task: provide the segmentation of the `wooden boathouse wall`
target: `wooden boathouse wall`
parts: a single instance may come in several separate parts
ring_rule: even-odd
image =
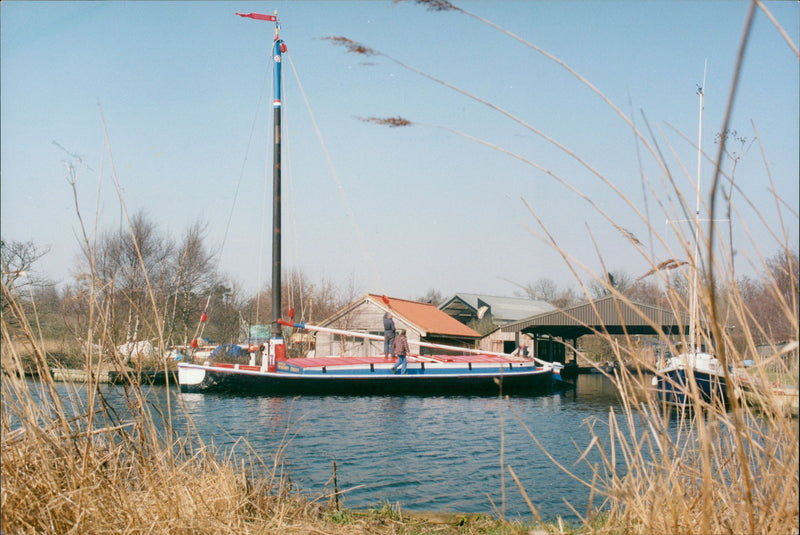
[[[445,353],[445,351],[420,347],[419,342],[424,342],[470,348],[475,348],[480,337],[479,333],[455,320],[431,304],[386,297],[387,303],[382,296],[366,294],[321,323],[321,326],[382,336],[384,331],[383,318],[388,309],[392,312],[396,330],[405,329],[411,354]],[[383,353],[383,341],[351,338],[344,340],[342,336],[320,331],[317,335],[315,355],[320,356],[374,356]]]
[[[324,322],[322,326],[382,336],[384,332],[383,319],[386,310],[371,300],[364,300],[355,307]],[[319,332],[316,337],[316,356],[373,356],[381,354],[384,350],[382,341],[346,337],[345,343],[343,351],[342,342],[345,337],[331,333]],[[400,318],[394,317],[395,329],[405,329],[411,353],[418,353],[421,334],[417,328],[404,322]]]

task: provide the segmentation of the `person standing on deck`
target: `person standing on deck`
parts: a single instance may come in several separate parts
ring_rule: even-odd
[[[400,374],[405,374],[407,366],[406,357],[409,351],[405,330],[399,330],[394,339],[394,343],[393,352],[398,358],[397,362],[393,365],[392,370],[393,374],[397,374],[397,368],[400,367]]]
[[[395,325],[391,314],[388,310],[384,315],[383,319],[384,327],[384,358],[394,357],[395,353],[393,347],[395,335]]]

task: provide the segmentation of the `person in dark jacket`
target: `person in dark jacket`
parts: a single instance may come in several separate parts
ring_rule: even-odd
[[[383,353],[385,358],[394,357],[395,353],[394,352],[393,346],[395,335],[395,325],[391,313],[387,311],[384,315],[383,319],[384,327],[384,351]]]
[[[400,374],[405,374],[407,366],[406,357],[409,351],[405,330],[400,329],[394,339],[394,353],[398,359],[392,368],[392,373],[397,374],[397,369],[400,368]]]

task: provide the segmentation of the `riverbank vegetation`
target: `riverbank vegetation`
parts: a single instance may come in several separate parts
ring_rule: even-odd
[[[242,318],[267,308],[268,294],[246,298],[236,286],[215,270],[198,223],[175,244],[142,215],[126,216],[126,231],[103,234],[95,241],[92,230],[84,229],[79,274],[70,286],[58,291],[25,276],[42,252],[34,246],[3,241],[2,316],[2,474],[0,528],[6,533],[532,533],[798,533],[799,509],[798,420],[778,408],[772,384],[778,380],[797,388],[798,320],[798,254],[795,242],[798,217],[774,191],[774,207],[752,207],[755,217],[750,226],[749,261],[758,268],[744,276],[734,270],[735,249],[715,223],[697,230],[704,262],[694,262],[693,233],[676,225],[672,237],[652,225],[652,219],[678,219],[694,201],[683,194],[655,142],[614,107],[634,132],[645,153],[652,155],[667,187],[658,203],[666,212],[641,221],[669,254],[658,258],[611,216],[608,228],[630,241],[631,253],[647,259],[651,271],[632,278],[608,268],[601,249],[595,254],[603,268],[598,275],[587,270],[588,259],[565,252],[533,209],[529,210],[545,242],[561,253],[580,290],[561,291],[545,281],[530,284],[527,294],[567,305],[573,300],[612,294],[623,301],[651,299],[681,316],[693,307],[688,281],[699,274],[699,309],[709,330],[700,332],[702,344],[714,348],[727,373],[730,406],[704,402],[694,393],[692,410],[674,412],[655,401],[637,370],[638,340],[595,332],[594,337],[613,361],[634,363],[609,375],[620,393],[621,410],[611,410],[607,419],[588,422],[593,436],[588,447],[571,458],[543,451],[570,476],[572,463],[589,461],[592,478],[581,480],[593,497],[587,510],[580,511],[565,503],[579,524],[539,517],[535,496],[530,496],[531,523],[521,523],[496,515],[414,515],[388,503],[366,512],[338,508],[335,493],[314,497],[298,493],[282,469],[281,452],[256,453],[242,440],[237,455],[224,455],[203,442],[190,423],[175,429],[173,415],[184,414],[180,395],[168,395],[166,405],[155,405],[147,390],[133,384],[126,388],[127,413],[108,405],[96,373],[102,366],[129,367],[133,362],[118,347],[131,340],[150,340],[162,356],[166,348],[204,335],[237,342]],[[313,289],[314,308],[298,311],[305,320],[322,317],[349,301],[352,291],[306,281],[286,288],[286,302],[307,303],[293,288]],[[725,134],[721,135],[708,208],[710,220],[715,218],[715,203],[723,199],[729,217],[738,213],[733,204],[735,164],[726,169]],[[49,372],[54,365],[81,367],[91,376],[73,395],[61,396]],[[760,384],[748,399],[737,394],[733,370],[746,360],[757,361],[750,372]],[[766,209],[786,213],[785,228],[754,228]],[[597,347],[573,347],[581,364],[595,363]],[[439,10],[470,14],[445,1],[423,2]],[[534,483],[518,480],[512,466],[501,468],[521,491]],[[613,195],[632,208],[637,205],[600,176]],[[198,314],[213,305],[213,322],[198,326]],[[39,381],[25,380],[25,372],[37,373]],[[535,429],[529,429],[532,445],[538,444]],[[674,348],[674,341],[661,336],[661,343]],[[360,44],[350,50],[359,53],[369,49]],[[156,359],[154,366],[167,367],[166,360]]]

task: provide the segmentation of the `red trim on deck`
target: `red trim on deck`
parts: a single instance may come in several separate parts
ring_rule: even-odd
[[[356,365],[394,363],[397,359],[371,356],[369,357],[329,357],[297,358],[287,359],[287,363],[303,368]],[[477,355],[425,355],[421,357],[411,356],[407,359],[409,363],[428,362],[435,361],[439,363],[457,363],[461,364],[476,363],[520,363],[521,360],[499,356],[479,354]]]
[[[238,369],[236,364],[228,363],[214,363],[213,366],[217,368],[231,369],[235,369],[247,371],[259,371],[262,369],[258,366],[244,365],[238,365]]]

